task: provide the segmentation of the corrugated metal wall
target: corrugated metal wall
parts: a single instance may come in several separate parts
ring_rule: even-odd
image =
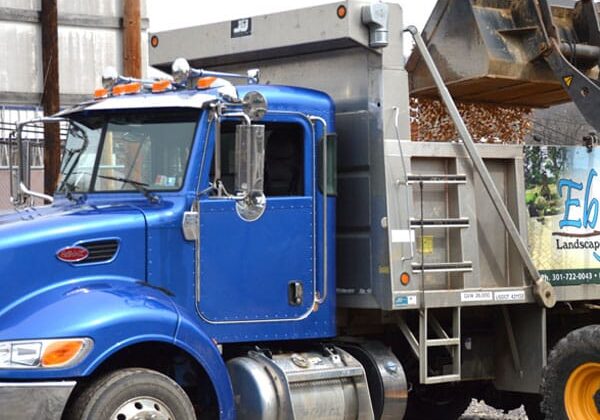
[[[110,65],[122,70],[122,0],[58,0],[58,15],[59,61],[61,105],[70,105],[90,97],[94,89],[99,87],[102,70]],[[0,105],[14,104],[39,105],[42,90],[43,76],[41,48],[41,28],[39,22],[40,0],[0,0]],[[147,25],[145,1],[142,0],[142,63],[147,63]]]
[[[122,22],[123,0],[58,0],[59,78],[62,108],[91,98],[94,90],[100,86],[101,73],[106,66],[113,66],[122,72]],[[7,155],[8,149],[3,141],[9,133],[10,126],[19,120],[29,119],[41,115],[40,104],[43,79],[40,18],[41,0],[0,0],[0,209],[9,206]],[[147,39],[148,23],[145,0],[141,0],[142,10],[142,65],[144,73],[148,62]],[[39,166],[32,174],[34,190],[42,191],[43,172]]]

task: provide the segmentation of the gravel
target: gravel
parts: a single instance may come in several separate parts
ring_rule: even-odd
[[[503,410],[492,407],[486,404],[484,400],[479,401],[475,399],[472,399],[470,404],[466,410],[458,420],[529,420],[523,405],[515,409],[506,412]]]

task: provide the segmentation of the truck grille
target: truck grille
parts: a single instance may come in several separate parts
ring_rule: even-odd
[[[81,243],[78,245],[87,249],[89,253],[88,257],[81,261],[74,263],[75,265],[79,265],[96,263],[109,262],[113,260],[119,249],[119,240],[115,239],[107,239],[105,240],[100,240]]]

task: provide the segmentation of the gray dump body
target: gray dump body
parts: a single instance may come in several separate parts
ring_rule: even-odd
[[[522,145],[473,145],[484,162],[481,178],[463,143],[410,142],[408,79],[402,52],[402,11],[398,5],[389,4],[389,45],[384,48],[369,48],[369,29],[362,21],[362,8],[369,2],[349,1],[245,19],[159,33],[159,47],[150,48],[150,63],[167,71],[174,58],[185,57],[194,67],[244,73],[255,66],[261,69],[261,82],[309,87],[327,92],[335,100],[338,141],[337,260],[337,295],[341,313],[356,313],[367,322],[369,332],[383,323],[397,324],[419,362],[419,381],[426,384],[492,378],[499,389],[538,393],[541,369],[546,364],[546,309],[535,302],[530,274],[540,276],[526,249],[528,226],[534,224],[554,240],[544,223],[546,213],[533,217],[542,201],[536,199],[532,210],[526,206],[525,194],[557,194],[526,179]],[[557,300],[590,300],[600,298],[600,284],[556,285]],[[497,187],[499,200],[504,202],[508,220],[515,221],[518,242],[511,239],[481,179],[489,177]],[[434,357],[442,347],[450,357],[441,369]],[[347,6],[347,16],[342,20],[335,14],[339,5]],[[474,331],[482,317],[486,317],[485,333]],[[586,149],[569,152],[573,163]],[[553,222],[557,224],[556,208],[549,208]],[[411,279],[405,286],[400,281],[404,272]],[[514,243],[524,242],[521,255]],[[595,275],[600,280],[600,261]],[[233,28],[244,29],[243,36]]]
[[[250,35],[232,38],[232,30],[239,22],[225,22],[159,33],[159,47],[149,49],[151,65],[167,70],[175,58],[184,56],[193,67],[243,73],[250,68],[261,68],[261,83],[286,84],[326,91],[336,102],[336,129],[339,141],[338,150],[339,186],[337,222],[337,283],[339,305],[353,308],[379,308],[385,310],[503,304],[534,302],[531,287],[521,260],[461,143],[410,142],[408,79],[402,52],[402,11],[398,5],[389,4],[389,44],[386,48],[369,49],[369,29],[361,20],[361,7],[369,2],[347,1],[251,18]],[[478,149],[522,237],[527,238],[527,210],[524,199],[523,149],[516,145],[477,145]],[[600,298],[600,287],[586,285],[557,289],[558,300]],[[348,12],[344,20],[337,17],[336,8],[345,4]],[[407,286],[400,283],[401,273],[408,273],[411,279]],[[394,123],[395,109],[399,111],[397,130]]]

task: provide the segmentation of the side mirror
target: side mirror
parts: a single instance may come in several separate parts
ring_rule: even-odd
[[[266,199],[264,195],[264,171],[265,149],[265,125],[247,125],[241,124],[236,126],[235,148],[236,160],[235,189],[239,199],[236,206],[237,211],[241,218],[247,221],[253,221],[261,217],[265,210],[266,206]]]
[[[22,133],[25,126],[35,124],[58,123],[68,120],[63,117],[51,117],[53,116],[34,119],[17,124],[16,130],[11,135],[9,149],[10,184],[11,200],[14,206],[18,206],[23,205],[28,203],[28,197],[33,197],[44,200],[50,203],[54,202],[52,196],[30,190],[31,167],[30,144],[28,140],[22,138]]]
[[[30,188],[31,180],[31,158],[30,154],[31,148],[29,140],[21,138],[21,134],[19,131],[16,135],[16,140],[11,140],[9,149],[10,157],[10,180],[11,202],[15,205],[24,205],[27,201],[27,194],[22,190]]]

